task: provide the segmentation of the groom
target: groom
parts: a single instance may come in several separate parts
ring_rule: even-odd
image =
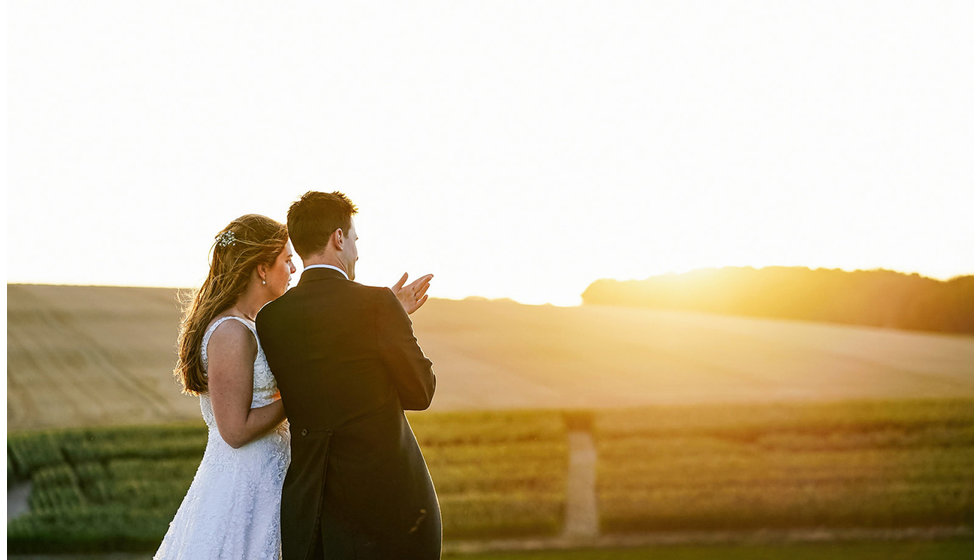
[[[283,560],[332,559],[440,559],[442,529],[441,514],[432,481],[417,442],[403,410],[424,410],[430,405],[436,382],[431,364],[419,347],[408,316],[391,289],[364,286],[354,282],[357,235],[351,218],[358,210],[344,194],[310,191],[289,208],[287,224],[292,244],[306,266],[297,286],[264,307],[255,319],[260,341],[279,388],[291,431],[291,462],[283,484],[281,510]]]

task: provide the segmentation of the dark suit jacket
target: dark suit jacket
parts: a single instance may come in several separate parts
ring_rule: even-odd
[[[439,559],[441,552],[442,528],[441,513],[431,478],[415,437],[405,417],[404,410],[424,410],[430,405],[437,380],[413,333],[410,319],[390,289],[364,286],[348,280],[337,270],[318,268],[305,271],[297,286],[262,308],[256,320],[259,339],[280,390],[291,433],[291,462],[284,481],[281,509],[283,560],[303,560],[317,556],[321,537],[324,559]]]

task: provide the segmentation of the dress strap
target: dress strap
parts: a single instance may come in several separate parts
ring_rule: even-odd
[[[229,319],[234,319],[245,325],[252,333],[258,342],[258,338],[253,324],[245,319],[235,316],[227,316],[219,319],[212,324],[207,330],[203,338],[201,351],[202,361],[205,371],[205,377],[207,374],[207,347],[210,337],[219,325]]]

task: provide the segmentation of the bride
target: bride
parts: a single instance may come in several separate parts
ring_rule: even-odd
[[[185,310],[178,342],[178,361],[174,371],[185,393],[199,396],[202,414],[208,429],[208,441],[200,466],[153,559],[280,558],[280,507],[282,483],[290,460],[288,425],[275,383],[255,331],[254,318],[263,305],[285,293],[295,270],[285,225],[264,216],[249,213],[233,221],[216,237],[207,278]],[[423,276],[405,287],[406,273],[392,288],[409,314],[423,304],[431,275]]]

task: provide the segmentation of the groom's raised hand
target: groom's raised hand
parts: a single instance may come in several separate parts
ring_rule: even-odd
[[[406,285],[405,282],[408,278],[407,271],[391,289],[398,299],[407,314],[411,314],[423,305],[428,297],[426,293],[434,274],[427,274]]]

